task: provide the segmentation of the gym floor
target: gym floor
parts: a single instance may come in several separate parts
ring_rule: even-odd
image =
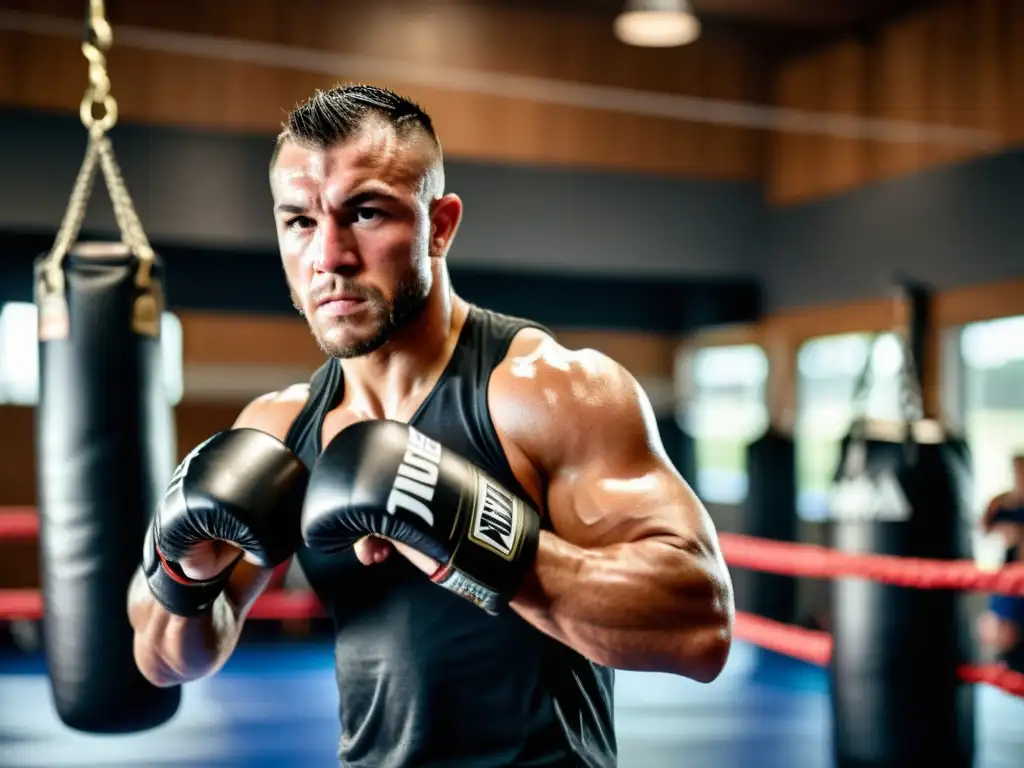
[[[187,687],[179,715],[167,726],[149,733],[123,737],[90,737],[66,730],[53,715],[41,657],[0,655],[0,767],[5,768],[113,768],[117,766],[177,768],[290,768],[338,765],[335,755],[338,732],[331,649],[326,646],[276,646],[241,648],[218,676]],[[721,678],[709,687],[666,675],[618,672],[616,705],[621,768],[826,768],[830,766],[827,679],[818,669],[738,643]],[[1024,701],[985,687],[977,688],[977,768],[1018,768],[1024,764]]]

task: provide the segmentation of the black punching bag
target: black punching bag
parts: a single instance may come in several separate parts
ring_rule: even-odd
[[[935,765],[965,768],[972,765],[974,749],[973,687],[959,681],[956,668],[970,657],[970,638],[965,607],[956,591],[902,588],[847,577],[832,581],[833,638],[832,681],[833,741],[836,768],[900,768]],[[918,402],[900,422],[876,422],[858,418],[844,443],[832,500],[834,546],[841,551],[948,560],[970,557],[967,527],[962,524],[969,510],[970,486],[963,441],[948,434],[939,422],[921,418],[919,371],[922,367],[927,296],[910,292],[910,332],[904,355],[911,370],[905,374],[903,403]]]
[[[41,258],[36,263],[36,295],[39,312],[40,399],[36,412],[36,440],[46,655],[55,707],[61,720],[71,728],[94,733],[127,733],[151,728],[171,719],[180,704],[179,688],[156,689],[138,672],[133,657],[133,636],[125,607],[130,580],[140,561],[146,526],[175,465],[172,413],[163,382],[159,330],[163,304],[158,263],[141,261],[121,244],[90,244],[71,249],[63,259]]]
[[[759,538],[787,542],[796,541],[797,504],[795,443],[791,437],[774,427],[770,427],[763,435],[747,447],[748,494],[744,506],[745,523],[742,527],[744,533]],[[796,615],[796,580],[789,576],[764,573],[753,573],[749,581],[748,610],[758,615],[785,623],[793,623]]]

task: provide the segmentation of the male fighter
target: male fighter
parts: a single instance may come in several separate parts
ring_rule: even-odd
[[[989,609],[978,618],[978,636],[981,644],[1003,659],[1008,666],[1024,672],[1024,598],[994,594],[989,600]],[[1024,453],[1012,458],[1014,486],[1010,491],[997,495],[989,504],[980,522],[986,532],[999,534],[1006,541],[1008,562],[1024,560],[1024,550],[1021,546],[1024,532]]]
[[[633,377],[602,353],[563,349],[542,326],[470,305],[453,291],[445,261],[464,211],[459,197],[446,191],[441,148],[425,111],[389,90],[348,85],[317,94],[289,116],[272,160],[271,181],[282,261],[293,301],[328,359],[309,384],[261,397],[243,410],[234,429],[211,438],[182,462],[154,521],[129,601],[138,667],[158,686],[185,683],[217,671],[232,652],[248,610],[266,584],[273,566],[297,551],[300,563],[336,627],[336,668],[341,716],[340,760],[346,766],[613,766],[616,760],[612,696],[613,668],[674,673],[707,683],[720,674],[729,653],[734,606],[730,581],[709,516],[664,453],[649,402]]]

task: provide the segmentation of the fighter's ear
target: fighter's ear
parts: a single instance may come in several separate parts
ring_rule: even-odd
[[[430,254],[433,257],[442,258],[446,256],[460,224],[463,212],[463,205],[461,200],[455,193],[449,193],[433,201],[431,208]]]

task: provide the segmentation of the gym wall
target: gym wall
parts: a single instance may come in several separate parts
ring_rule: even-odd
[[[606,350],[672,399],[673,352],[685,336],[693,344],[728,338],[754,340],[767,346],[774,370],[791,376],[798,344],[813,335],[888,328],[893,322],[888,280],[896,270],[933,280],[954,305],[961,289],[986,297],[971,312],[1007,312],[1019,304],[1008,281],[1024,275],[1016,248],[1021,239],[1012,191],[1024,172],[1008,128],[995,149],[911,151],[906,147],[791,134],[761,134],[673,119],[420,87],[414,93],[434,112],[447,147],[450,185],[467,200],[467,217],[451,257],[455,281],[470,299],[547,322],[572,343]],[[283,107],[336,79],[306,71],[144,47],[126,24],[171,32],[300,46],[304,52],[365,53],[381,40],[314,39],[277,23],[272,1],[255,13],[199,14],[199,5],[110,3],[111,19],[121,24],[111,64],[123,120],[112,137],[149,236],[168,261],[170,303],[186,325],[186,363],[206,394],[178,408],[178,440],[185,448],[234,419],[245,393],[211,394],[210,381],[228,379],[262,387],[267,370],[293,381],[314,368],[318,355],[281,289],[266,180],[266,158]],[[778,104],[859,114],[932,119],[987,128],[1018,125],[1011,85],[1024,79],[1024,59],[983,30],[1014,29],[1023,17],[1010,0],[956,1],[938,16],[913,16],[869,40],[844,41],[784,65],[771,89]],[[24,65],[27,77],[0,78],[0,161],[17,184],[0,185],[0,227],[5,258],[0,261],[0,301],[30,300],[31,257],[50,245],[80,160],[85,136],[74,114],[85,82],[78,42],[80,2],[52,0],[41,10],[69,20],[69,26],[38,32],[0,31],[0,46]],[[560,19],[541,10],[514,17],[499,9],[478,9],[460,20],[498,45],[490,60],[479,50],[427,50],[416,46],[415,28],[366,10],[368,28],[387,23],[406,66],[429,66],[447,57],[483,72],[582,80],[635,92],[637,83],[668,93],[759,100],[767,91],[752,53],[713,36],[664,58],[610,44],[607,29],[579,45],[559,38]],[[12,450],[4,494],[0,504],[32,503],[31,457]],[[31,445],[30,412],[0,408],[0,431],[17,436],[8,445]],[[114,232],[106,206],[93,205],[87,225],[97,237]],[[1004,85],[971,102],[975,76],[991,82],[994,65]],[[907,47],[921,25],[944,44]],[[886,91],[885,75],[897,69],[915,75]],[[938,95],[928,103],[908,96],[915,89]],[[280,339],[239,347],[239,338]],[[731,325],[723,332],[693,335],[693,331]],[[935,83],[918,74],[944,71]],[[526,47],[500,45],[514,38]]]
[[[1024,81],[1024,54],[1018,42],[1024,34],[1024,5],[1016,0],[948,0],[904,15],[883,27],[831,43],[785,61],[772,76],[774,102],[783,107],[892,121],[892,127],[906,126],[905,140],[889,141],[789,132],[771,133],[764,176],[765,197],[773,207],[772,230],[762,272],[768,306],[772,311],[818,306],[884,295],[895,272],[926,280],[941,289],[1024,277],[1024,261],[1018,253],[1024,230],[1016,202],[1024,177],[1024,161],[1018,148],[1024,141],[1024,102],[1018,97]],[[969,133],[942,140],[928,134],[928,126],[949,126]]]
[[[772,209],[770,231],[760,273],[768,311],[809,308],[888,295],[895,276],[900,274],[927,282],[940,290],[1024,277],[1024,261],[1019,250],[1024,238],[1024,217],[1020,217],[1019,190],[1024,188],[1024,152],[1009,150],[1002,153],[877,182],[825,199]]]
[[[1024,5],[1016,0],[945,0],[912,10],[882,25],[786,59],[774,72],[770,89],[775,103],[787,108],[893,121],[910,128],[902,141],[880,141],[846,135],[827,136],[796,132],[773,132],[769,143],[764,177],[767,197],[776,205],[790,205],[848,191],[863,185],[995,153],[1024,141],[1024,104],[1019,97],[1024,78],[1024,49],[1018,44],[1024,32]],[[971,140],[937,141],[928,136],[928,126],[948,126],[972,132]]]
[[[629,277],[741,277],[759,249],[765,211],[756,184],[742,181],[673,178],[532,165],[488,164],[455,158],[446,160],[447,187],[464,198],[466,213],[451,254],[453,266],[496,269],[527,274],[542,272],[566,276],[598,273]],[[268,165],[275,134],[254,135],[121,123],[111,133],[123,173],[150,239],[165,246],[225,252],[245,260],[266,259],[277,270],[276,238],[268,179]],[[0,163],[18,184],[0,185],[0,231],[50,234],[59,222],[84,151],[86,133],[76,116],[19,110],[0,110]],[[85,225],[86,230],[112,236],[118,231],[102,187],[96,189]],[[286,303],[287,296],[276,291],[276,305],[244,307],[269,312]]]
[[[203,0],[156,3],[108,0],[107,10],[116,38],[108,59],[123,121],[271,135],[277,132],[285,109],[340,80],[391,86],[429,106],[450,158],[639,172],[718,179],[756,180],[761,162],[763,139],[757,130],[691,121],[694,97],[746,101],[762,97],[767,69],[764,55],[735,36],[708,29],[699,41],[683,48],[654,51],[625,46],[615,39],[606,13],[546,7],[544,3],[431,3],[428,8],[414,0],[372,3],[328,2],[317,0],[220,0],[213,6]],[[0,104],[30,109],[76,113],[86,82],[80,47],[82,6],[78,0],[7,0],[0,12],[0,50],[11,55],[10,76],[0,75]]]

